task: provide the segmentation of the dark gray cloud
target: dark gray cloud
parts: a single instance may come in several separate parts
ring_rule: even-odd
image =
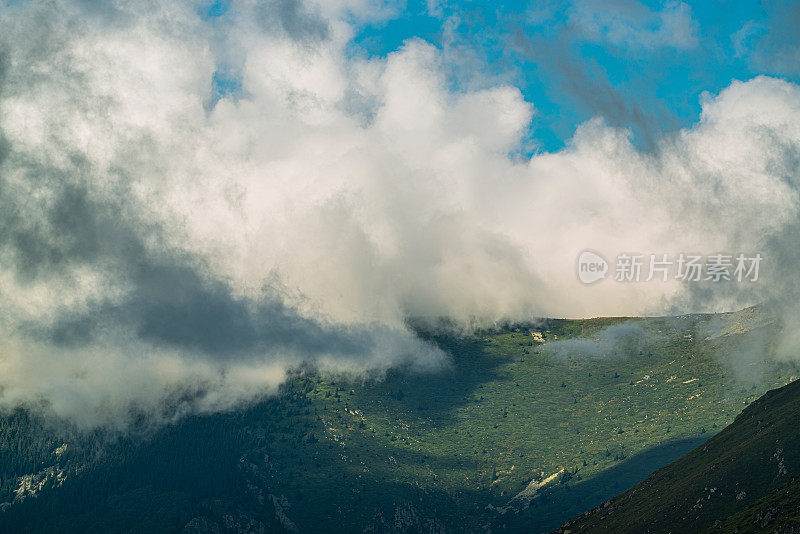
[[[18,281],[25,285],[53,278],[68,268],[112,269],[114,284],[127,289],[119,302],[97,301],[79,313],[69,309],[60,310],[50,324],[26,324],[24,330],[59,344],[85,346],[97,341],[99,330],[110,328],[136,332],[143,340],[195,352],[199,356],[252,358],[277,352],[293,354],[312,361],[320,355],[365,359],[375,348],[370,331],[331,326],[303,317],[282,302],[281,296],[270,288],[257,300],[234,296],[228,283],[215,277],[200,258],[162,245],[145,247],[142,239],[161,241],[165,230],[155,223],[138,219],[137,201],[124,189],[110,192],[89,191],[79,173],[91,171],[78,159],[71,172],[30,164],[24,170],[30,190],[17,191],[0,176],[0,234],[0,248],[12,258]],[[6,142],[1,145],[6,159],[14,149]],[[12,155],[12,160],[20,161],[20,155]],[[37,202],[36,196],[46,197]]]
[[[260,21],[267,29],[280,28],[291,38],[297,41],[321,41],[329,38],[330,30],[328,22],[310,6],[299,0],[276,0],[258,5]]]
[[[548,81],[564,96],[571,100],[575,108],[590,117],[602,117],[611,126],[631,129],[639,145],[647,149],[656,149],[656,141],[664,132],[676,129],[680,121],[652,95],[627,85],[615,85],[611,83],[605,70],[595,59],[581,51],[578,45],[583,39],[581,31],[568,23],[551,28],[546,34],[532,33],[517,28],[512,34],[513,47],[529,60],[539,66],[548,77]]]
[[[55,301],[51,311],[4,323],[4,337],[27,352],[19,356],[26,360],[42,359],[69,368],[56,381],[57,389],[43,397],[59,405],[55,411],[83,425],[107,424],[122,429],[146,416],[155,425],[195,411],[219,409],[262,395],[282,379],[280,372],[258,378],[262,366],[284,369],[307,364],[359,373],[404,363],[439,366],[442,354],[409,332],[380,324],[350,325],[305,317],[285,302],[278,286],[265,285],[259,295],[235,295],[229,281],[214,273],[203,257],[168,245],[174,229],[144,217],[148,210],[131,192],[128,179],[107,181],[104,189],[90,186],[97,170],[80,157],[73,157],[67,170],[32,161],[4,140],[0,153],[0,254],[5,272],[12,271],[20,292],[41,286],[68,288],[78,283],[79,273],[98,272],[106,274],[97,294],[84,299],[80,305]],[[91,407],[94,402],[108,403],[109,390],[98,389],[94,400],[75,401],[72,382],[76,373],[118,389],[120,379],[136,383],[160,380],[157,366],[146,372],[133,363],[150,351],[166,361],[178,354],[184,368],[169,386],[122,395],[106,408]],[[122,351],[123,357],[108,370],[81,370],[98,350]],[[253,387],[235,372],[243,366],[252,367]],[[0,386],[0,402],[16,402],[8,387]],[[0,298],[7,297],[12,288],[3,288]]]

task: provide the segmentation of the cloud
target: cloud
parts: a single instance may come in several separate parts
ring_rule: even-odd
[[[593,337],[581,337],[556,341],[545,344],[541,350],[565,357],[592,358],[596,359],[613,358],[627,358],[642,350],[658,339],[658,335],[644,331],[636,321],[626,321],[626,322],[609,326],[601,330]]]
[[[581,125],[565,150],[524,159],[515,156],[534,111],[516,87],[500,85],[462,92],[450,90],[440,50],[415,39],[385,57],[366,59],[347,54],[354,10],[374,19],[393,7],[343,3],[238,3],[211,20],[193,3],[152,4],[143,0],[94,10],[79,2],[32,2],[9,6],[0,13],[2,84],[0,91],[0,310],[0,406],[36,405],[85,426],[110,425],[122,428],[142,413],[162,422],[190,413],[228,409],[275,391],[289,369],[307,364],[332,371],[378,375],[395,364],[430,371],[447,364],[446,357],[407,329],[408,318],[448,318],[467,325],[545,316],[633,315],[671,310],[721,309],[785,295],[786,273],[775,265],[758,287],[705,285],[694,291],[679,283],[581,285],[573,271],[576,254],[588,247],[612,257],[620,251],[662,252],[785,251],[791,245],[798,214],[796,155],[800,137],[800,87],[770,77],[735,83],[706,102],[696,125],[655,140],[651,151],[638,151],[626,132],[596,119]],[[238,82],[229,93],[217,90],[219,71],[232,72]]]
[[[800,20],[800,6],[791,3],[768,1],[762,5],[766,16],[761,20],[749,20],[744,22],[739,30],[733,34],[731,38],[737,56],[746,59],[753,70],[768,74],[795,77],[800,71],[798,67],[800,38],[795,30]]]
[[[632,97],[630,90],[616,87],[610,82],[606,73],[596,61],[589,57],[584,57],[569,45],[575,39],[574,31],[567,29],[556,39],[548,39],[541,37],[529,38],[523,35],[518,36],[519,45],[526,54],[540,65],[546,65],[561,94],[574,102],[579,109],[594,117],[601,117],[611,126],[627,126],[637,136],[640,143],[649,148],[653,148],[658,132],[672,130],[668,127],[678,121],[668,112],[653,102],[643,102],[638,98]]]
[[[577,1],[569,10],[569,22],[580,31],[584,38],[623,47],[653,49],[666,47],[681,50],[688,50],[696,47],[698,43],[698,25],[693,18],[690,6],[682,2],[666,2],[660,10],[651,10],[644,4],[635,0],[619,0],[612,2],[602,2],[594,0]]]

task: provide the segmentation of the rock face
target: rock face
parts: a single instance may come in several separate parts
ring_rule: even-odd
[[[275,516],[279,523],[287,532],[294,533],[298,532],[298,528],[286,513],[289,507],[289,503],[286,497],[282,495],[280,497],[270,494],[269,497],[275,510]]]
[[[182,531],[183,534],[219,534],[220,530],[219,525],[207,518],[202,516],[194,518],[185,525]]]
[[[274,532],[274,530],[268,530],[266,526],[261,522],[244,514],[239,513],[235,515],[231,514],[224,515],[218,523],[204,516],[199,516],[194,518],[187,523],[182,530],[182,534],[261,534],[268,532]]]
[[[448,532],[442,522],[435,518],[426,517],[413,505],[407,503],[400,505],[396,505],[394,511],[394,516],[392,520],[388,520],[382,513],[378,512],[375,517],[371,525],[364,529],[364,534],[408,534],[412,533],[425,534],[445,534]]]

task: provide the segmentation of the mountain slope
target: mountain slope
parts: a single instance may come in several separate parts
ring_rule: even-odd
[[[739,526],[740,531],[773,531],[779,514],[788,526],[796,519],[800,503],[797,480],[791,478],[800,472],[800,380],[778,389],[770,391],[746,408],[732,424],[688,454],[654,473],[641,483],[607,502],[566,523],[558,532],[682,532],[702,530],[732,532]]]
[[[192,417],[159,430],[136,430],[121,436],[100,431],[88,434],[69,432],[21,409],[0,418],[0,531],[204,532],[265,531],[338,532],[544,531],[632,486],[731,422],[739,411],[770,387],[784,384],[799,372],[794,364],[753,360],[744,365],[733,357],[756,340],[770,340],[773,326],[748,310],[733,315],[636,319],[550,320],[464,335],[420,328],[418,333],[451,355],[452,366],[436,374],[420,374],[398,368],[379,378],[322,375],[309,369],[297,369],[277,396],[231,413]]]
[[[772,491],[754,503],[708,529],[707,533],[732,534],[742,534],[764,532],[787,534],[800,532],[800,478],[795,476],[786,484]]]

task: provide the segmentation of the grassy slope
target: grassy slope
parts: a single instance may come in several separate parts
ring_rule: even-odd
[[[193,418],[144,440],[126,438],[96,449],[87,438],[67,438],[68,452],[56,458],[52,433],[39,430],[39,442],[30,437],[30,424],[0,423],[0,501],[11,501],[20,476],[55,464],[68,475],[59,488],[49,480],[40,496],[15,503],[0,515],[0,528],[117,530],[146,514],[150,530],[177,530],[192,517],[204,517],[220,525],[258,523],[275,528],[281,511],[302,531],[392,530],[400,522],[405,528],[479,530],[489,525],[498,530],[546,530],[612,496],[683,453],[730,422],[743,406],[769,387],[785,384],[796,369],[762,362],[746,369],[758,382],[743,381],[715,355],[738,352],[747,337],[770,328],[741,316],[633,320],[647,335],[613,354],[586,355],[576,348],[559,353],[549,349],[552,342],[578,336],[593,337],[604,328],[627,320],[550,321],[532,328],[548,341],[540,348],[527,328],[510,328],[469,337],[427,335],[452,355],[453,368],[435,375],[414,375],[396,369],[381,381],[354,381],[301,372],[287,384],[281,396],[239,413]],[[511,499],[531,482],[561,472],[532,499]],[[709,335],[708,321],[721,322],[720,335]]]
[[[771,522],[780,509],[785,522],[797,517],[799,503],[796,480],[790,482],[790,477],[800,473],[800,435],[797,431],[800,420],[800,380],[781,388],[771,391],[745,409],[730,426],[685,456],[654,473],[638,485],[608,502],[567,523],[562,530],[574,532],[682,532],[703,530],[733,532],[739,526],[743,532],[774,531],[775,525]],[[772,517],[764,521],[770,509]]]
[[[794,477],[791,481],[772,491],[754,503],[709,528],[707,533],[734,534],[743,534],[765,532],[772,532],[785,533],[800,532],[800,478]]]

